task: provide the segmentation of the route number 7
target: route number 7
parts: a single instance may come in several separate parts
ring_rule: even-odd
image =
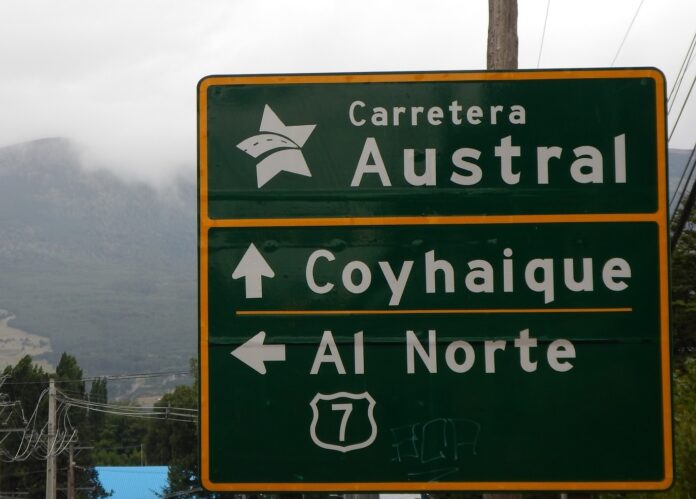
[[[312,441],[318,446],[322,448],[345,453],[368,447],[374,442],[377,436],[377,426],[374,416],[374,409],[376,402],[368,392],[358,393],[338,392],[329,394],[317,393],[309,404],[312,410],[312,419],[309,430]],[[352,424],[353,431],[347,435],[346,431],[349,420],[354,411],[359,419],[366,417],[369,428],[369,436],[365,431],[366,427],[359,424]],[[328,423],[321,425],[322,431],[329,441],[323,440],[317,434],[317,428],[319,424],[320,416],[324,412],[332,414]],[[334,411],[341,412],[338,435],[336,435],[334,424],[339,415],[333,415]],[[366,410],[363,416],[360,408],[364,406]],[[353,411],[357,403],[357,410]]]
[[[339,441],[344,443],[345,439],[345,433],[348,420],[353,409],[353,403],[336,403],[331,405],[332,411],[344,411],[341,421],[339,431]]]

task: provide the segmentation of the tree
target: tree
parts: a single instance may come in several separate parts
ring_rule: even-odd
[[[696,354],[696,233],[693,229],[693,224],[696,223],[696,219],[692,216],[690,220],[690,226],[682,234],[672,256],[672,314],[673,336],[673,352],[679,359],[683,357]]]
[[[163,491],[164,496],[192,490],[197,490],[201,489],[199,467],[199,432],[198,425],[191,422],[178,421],[165,419],[152,421],[149,426],[146,441],[146,450],[150,464],[168,464],[168,485]],[[178,408],[197,409],[199,392],[197,360],[191,359],[190,370],[194,380],[192,386],[179,386],[171,393],[165,395],[155,406],[161,408]],[[235,494],[221,493],[209,493],[202,491],[196,493],[195,497],[202,498],[233,498]],[[250,494],[250,498],[256,497]]]
[[[102,418],[92,441],[94,448],[92,456],[94,463],[103,466],[138,466],[142,464],[152,464],[146,453],[142,455],[142,445],[145,441],[148,430],[148,420],[111,414],[106,414],[101,412],[91,411],[89,416],[98,414]]]
[[[690,357],[675,371],[674,380],[675,447],[676,475],[675,485],[671,492],[673,497],[689,497],[696,489],[696,357]]]
[[[83,380],[83,371],[79,366],[75,357],[66,353],[63,353],[56,368],[56,388],[74,398],[84,399],[85,391],[85,384]]]
[[[106,404],[108,400],[107,382],[106,378],[98,378],[92,381],[88,398],[91,403]],[[93,441],[96,440],[98,434],[104,423],[106,416],[105,412],[92,410],[87,413],[87,425],[88,431],[87,438]]]
[[[165,464],[169,465],[168,480],[168,486],[164,492],[170,493],[193,489],[200,487],[198,476],[198,453],[194,451],[198,446],[198,435],[196,425],[188,422],[165,419],[164,421],[156,420],[150,423],[146,440],[146,451],[149,463],[154,464]],[[164,395],[154,406],[161,408],[177,407],[182,408],[198,408],[197,391],[192,386],[178,386],[172,393]]]
[[[0,490],[26,494],[30,498],[42,498],[45,494],[46,454],[45,427],[48,417],[47,399],[46,394],[49,381],[49,376],[42,367],[34,363],[30,356],[25,356],[14,366],[8,366],[2,373],[10,378],[2,387],[6,400],[18,402],[7,421],[11,421],[12,429],[22,430],[12,432],[3,440],[1,449],[4,460],[0,477]],[[56,386],[62,396],[84,400],[84,383],[81,369],[73,356],[63,353],[56,370]],[[77,493],[78,498],[96,499],[109,496],[100,484],[88,451],[80,454],[75,474],[76,487],[83,490]],[[60,431],[68,438],[76,428],[78,439],[86,430],[86,418],[83,410],[59,403],[67,417],[63,422],[72,428],[61,427]],[[68,461],[66,454],[59,454],[57,460],[59,497],[64,496],[67,479]]]
[[[9,378],[1,387],[7,401],[16,402],[6,425],[8,430],[17,430],[26,428],[35,421],[35,425],[29,428],[40,429],[47,417],[46,399],[41,397],[48,388],[48,376],[41,367],[33,363],[31,357],[27,355],[14,366],[7,366],[2,373]],[[2,472],[0,476],[0,491],[27,492],[29,497],[39,497],[45,488],[45,462],[33,457],[31,453],[36,450],[34,443],[27,445],[24,437],[28,434],[21,431],[10,431],[2,441]],[[36,410],[36,419],[32,421],[31,416]]]

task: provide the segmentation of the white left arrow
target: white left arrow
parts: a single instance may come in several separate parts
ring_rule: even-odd
[[[271,278],[275,276],[274,272],[252,242],[233,272],[231,277],[234,279],[245,278],[245,294],[246,298],[262,298],[262,277],[267,277]]]
[[[231,354],[261,374],[266,374],[266,369],[265,362],[270,361],[285,361],[285,345],[281,344],[273,345],[264,345],[266,332],[261,331],[231,352]]]

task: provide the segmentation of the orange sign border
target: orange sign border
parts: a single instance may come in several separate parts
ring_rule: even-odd
[[[673,441],[671,396],[669,300],[669,267],[666,158],[665,79],[663,73],[654,68],[627,69],[555,70],[544,71],[383,73],[210,76],[202,79],[198,86],[199,266],[199,354],[200,376],[200,466],[202,484],[207,490],[222,492],[280,492],[285,491],[332,492],[467,491],[518,491],[665,490],[673,483]],[[282,483],[278,482],[246,483],[219,483],[210,480],[210,461],[208,351],[208,230],[215,227],[280,227],[462,224],[589,222],[623,222],[655,222],[659,228],[660,330],[664,473],[663,480],[654,481],[536,482],[322,482]],[[225,85],[262,85],[433,82],[512,81],[546,80],[613,79],[620,78],[649,78],[655,81],[656,109],[657,179],[658,209],[654,213],[630,214],[469,216],[278,218],[213,220],[209,218],[208,205],[207,96],[209,87]]]

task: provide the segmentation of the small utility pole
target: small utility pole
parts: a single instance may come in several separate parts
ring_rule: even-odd
[[[55,453],[56,425],[56,396],[55,379],[52,375],[49,380],[49,390],[47,440],[46,439],[47,449],[46,476],[46,499],[56,499],[56,457]]]
[[[74,472],[75,468],[74,455],[74,443],[71,442],[69,446],[69,459],[68,466],[67,489],[67,499],[75,499],[75,476]]]

